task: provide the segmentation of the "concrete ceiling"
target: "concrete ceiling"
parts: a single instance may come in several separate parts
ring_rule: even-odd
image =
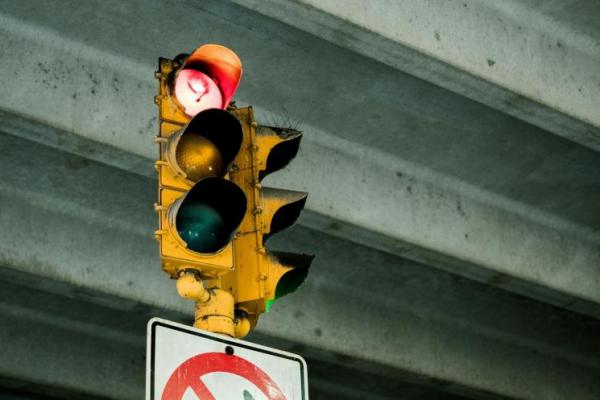
[[[244,63],[244,77],[235,101],[254,105],[260,122],[293,126],[305,132],[300,155],[287,169],[268,178],[264,183],[311,193],[299,225],[273,239],[273,247],[318,254],[306,285],[263,318],[254,340],[301,352],[308,358],[312,398],[433,398],[594,399],[600,397],[598,336],[600,325],[600,33],[595,23],[600,9],[590,2],[480,1],[373,2],[295,1],[136,1],[44,2],[25,0],[0,5],[0,80],[1,147],[9,151],[0,162],[0,193],[4,206],[0,218],[1,312],[13,330],[1,332],[16,363],[0,363],[0,375],[10,388],[29,386],[61,396],[140,398],[142,393],[144,320],[156,314],[180,320],[191,314],[190,305],[175,297],[174,285],[161,274],[152,235],[154,228],[156,110],[154,70],[158,56],[172,57],[207,42],[233,47]],[[86,359],[121,367],[106,372],[114,387],[91,384]],[[30,367],[36,357],[63,366],[65,373]],[[49,340],[62,345],[30,347],[30,343]],[[136,367],[121,374],[123,359]]]

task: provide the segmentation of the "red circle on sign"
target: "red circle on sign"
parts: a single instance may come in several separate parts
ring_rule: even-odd
[[[270,400],[286,400],[285,396],[272,379],[263,371],[252,363],[238,356],[215,352],[202,354],[192,357],[184,362],[172,373],[165,386],[162,396],[162,400],[180,400],[188,388],[191,388],[198,397],[202,400],[216,400],[200,378],[204,375],[214,372],[224,372],[237,375],[251,382],[262,391],[263,394]]]

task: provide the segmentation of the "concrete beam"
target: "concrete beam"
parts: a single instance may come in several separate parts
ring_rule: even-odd
[[[555,308],[381,252],[302,227],[296,227],[273,238],[270,246],[289,251],[313,251],[318,255],[306,285],[297,293],[281,300],[260,323],[258,333],[293,344],[311,357],[323,359],[323,350],[346,365],[367,365],[368,370],[392,371],[390,380],[401,376],[417,377],[443,392],[473,398],[550,399],[572,397],[584,400],[599,398],[600,388],[596,380],[600,367],[597,336],[600,332],[600,323],[596,320]],[[15,281],[14,273],[36,278],[24,280],[34,288],[73,296],[134,315],[140,312],[139,304],[161,316],[165,311],[191,315],[191,306],[176,296],[174,286],[159,270],[156,244],[151,236],[155,218],[150,206],[155,195],[154,180],[9,135],[1,135],[2,147],[11,149],[9,156],[0,161],[0,198],[3,205],[0,226],[11,228],[0,230],[0,262],[4,267],[1,274]],[[14,340],[0,341],[9,347]]]
[[[153,173],[148,160],[154,157],[155,110],[151,102],[154,94],[153,67],[158,54],[172,55],[203,42],[215,41],[230,45],[240,52],[247,70],[238,99],[253,102],[263,123],[298,121],[306,133],[301,154],[287,171],[272,177],[269,183],[310,192],[307,225],[400,255],[584,313],[599,316],[600,292],[597,265],[600,261],[598,226],[600,219],[600,158],[597,154],[469,100],[237,6],[216,2],[171,7],[161,2],[127,3],[94,2],[75,8],[66,3],[30,6],[26,1],[7,5],[0,14],[3,35],[2,52],[13,56],[2,58],[0,108],[4,110],[5,130],[145,175]],[[160,28],[175,20],[179,29],[166,39]],[[117,159],[95,142],[119,149]],[[34,128],[36,120],[51,129]],[[206,27],[198,37],[198,25]],[[95,22],[87,22],[92,11]],[[133,27],[130,19],[141,21]]]
[[[593,3],[577,0],[536,3],[518,0],[498,2],[475,0],[442,2],[436,1],[407,1],[381,0],[376,2],[346,1],[342,8],[337,0],[268,0],[233,0],[239,4],[361,54],[512,115],[561,136],[600,152],[600,115],[597,108],[600,103],[600,72],[597,66],[599,33],[595,23],[588,16],[600,14],[600,7]]]
[[[64,295],[77,289],[54,280],[54,291],[40,290],[35,276],[9,271],[4,268],[0,277],[0,288],[5,296],[0,302],[0,316],[8,328],[1,333],[3,356],[0,360],[0,394],[4,400],[29,400],[53,398],[86,399],[139,399],[144,397],[145,357],[145,325],[154,312],[185,323],[190,323],[190,317],[164,310],[156,311],[139,303],[133,311],[117,307],[124,299],[113,299],[112,306],[99,305],[97,299],[108,295],[80,289],[75,297]],[[448,394],[436,387],[435,383],[402,376],[395,371],[382,371],[381,366],[354,361],[352,366],[339,362],[342,356],[303,346],[302,350],[308,363],[311,378],[309,390],[311,399],[333,398],[343,400],[352,400],[366,395],[374,399],[380,398],[404,400],[426,399],[433,395],[442,400],[460,400],[465,398]],[[276,345],[279,349],[298,350],[298,345],[284,339],[253,333],[252,340],[267,345]],[[346,382],[360,383],[353,387]]]
[[[15,389],[21,387],[28,392],[37,392],[44,395],[78,399],[88,398],[97,399],[117,398],[124,399],[143,399],[145,353],[143,323],[134,329],[135,335],[121,326],[115,329],[113,325],[125,325],[122,320],[126,313],[129,318],[134,317],[121,310],[109,309],[114,321],[110,319],[106,310],[94,305],[86,305],[83,301],[75,299],[62,300],[60,296],[34,290],[26,290],[18,285],[1,280],[2,296],[0,303],[0,311],[3,327],[0,331],[2,357],[0,359],[0,381]]]

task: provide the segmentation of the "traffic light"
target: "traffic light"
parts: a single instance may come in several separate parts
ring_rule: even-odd
[[[159,176],[158,202],[156,208],[159,213],[159,229],[156,234],[160,244],[160,254],[164,270],[175,278],[182,269],[195,268],[211,276],[233,269],[233,252],[231,240],[246,211],[246,199],[242,189],[225,178],[228,167],[239,152],[243,136],[241,126],[234,116],[224,110],[238,85],[241,74],[241,63],[232,51],[222,46],[208,45],[201,47],[184,60],[182,55],[175,61],[160,58],[159,63],[159,91],[156,102],[159,107],[160,132],[157,138],[160,159],[156,163]]]
[[[268,237],[292,225],[304,207],[307,193],[262,187],[262,179],[270,173],[285,167],[298,151],[302,133],[291,129],[258,126],[254,119],[252,107],[236,108],[230,102],[239,83],[242,71],[240,59],[230,49],[215,45],[204,45],[188,56],[182,55],[173,60],[159,58],[159,93],[156,99],[159,110],[160,132],[156,140],[159,145],[159,159],[156,163],[159,178],[158,201],[155,207],[159,214],[159,228],[156,232],[163,269],[173,278],[178,280],[177,287],[182,296],[196,300],[196,327],[240,337],[248,333],[256,324],[260,314],[267,311],[277,298],[292,291],[300,285],[306,276],[312,256],[267,251],[265,245]]]
[[[304,280],[313,257],[305,255],[267,251],[266,242],[270,236],[292,225],[299,216],[305,204],[307,193],[287,190],[263,187],[261,182],[264,177],[286,166],[297,155],[302,135],[297,130],[259,126],[254,119],[252,108],[230,108],[231,113],[240,121],[244,135],[241,152],[234,162],[235,167],[230,173],[230,179],[241,187],[247,197],[247,211],[234,242],[235,273],[224,275],[221,280],[221,287],[233,294],[237,309],[249,318],[252,328],[256,325],[258,316],[269,309],[275,300],[299,287]]]

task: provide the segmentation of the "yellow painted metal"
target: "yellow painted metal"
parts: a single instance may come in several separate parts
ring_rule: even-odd
[[[268,235],[282,229],[289,227],[293,221],[286,223],[287,221],[280,222],[278,226],[273,226],[274,219],[279,222],[279,218],[276,218],[277,213],[287,207],[293,209],[288,213],[298,215],[302,209],[307,196],[307,192],[301,192],[281,189],[269,188],[262,189],[261,206],[263,210],[263,222],[261,229],[263,236]]]
[[[257,166],[258,170],[264,172],[268,170],[279,169],[283,167],[295,154],[298,149],[300,139],[302,135],[301,132],[293,129],[284,129],[272,127],[267,127],[258,125],[256,128],[256,143],[257,147],[256,156]],[[273,163],[271,157],[273,150],[282,145],[287,145],[293,155],[285,159],[285,164],[281,165],[271,165],[278,163]]]
[[[177,288],[178,292],[182,297],[196,301],[195,320],[194,326],[200,329],[204,329],[212,332],[224,334],[234,337],[244,337],[250,332],[251,326],[250,322],[245,315],[235,316],[234,309],[234,298],[230,293],[217,288],[206,289],[202,280],[197,271],[191,270],[181,272],[177,280]]]
[[[299,139],[300,133],[294,131],[292,135],[279,134],[271,128],[259,127],[254,119],[252,107],[229,109],[234,114],[241,123],[244,134],[242,149],[234,161],[234,167],[229,176],[245,193],[248,201],[247,212],[234,242],[235,272],[223,275],[220,279],[222,288],[230,291],[235,298],[237,307],[245,311],[253,327],[256,325],[259,315],[265,312],[266,301],[274,298],[277,284],[283,275],[293,269],[293,265],[285,265],[266,249],[264,243],[264,236],[270,233],[273,219],[277,212],[284,207],[300,202],[302,207],[307,194],[303,192],[299,192],[277,189],[263,188],[260,182],[260,173],[267,170],[269,156],[275,147],[290,140]]]
[[[206,302],[196,302],[195,317],[194,326],[199,329],[203,329],[212,332],[224,334],[235,338],[234,307],[234,298],[229,292],[216,288],[210,290],[210,299]]]
[[[242,338],[248,335],[252,329],[252,325],[250,321],[247,317],[239,317],[234,320],[234,336],[238,338]]]
[[[163,268],[172,278],[176,278],[180,271],[190,268],[195,268],[202,273],[205,278],[215,279],[221,274],[234,268],[233,255],[233,245],[229,244],[219,251],[213,254],[200,254],[189,250],[178,234],[174,222],[178,202],[192,186],[194,182],[189,177],[178,161],[184,159],[187,166],[195,162],[202,165],[193,172],[203,169],[207,171],[208,167],[215,164],[211,159],[215,154],[214,148],[210,146],[204,148],[199,151],[192,151],[190,156],[177,155],[177,145],[181,137],[181,132],[190,119],[181,109],[176,102],[171,90],[171,84],[174,75],[181,65],[174,61],[161,58],[159,62],[159,70],[156,75],[159,81],[159,92],[155,99],[159,109],[159,134],[156,140],[159,146],[159,160],[155,163],[159,178],[158,201],[155,208],[159,215],[159,228],[156,232],[156,237],[159,242],[160,256]],[[195,172],[195,180],[200,178]],[[207,176],[215,176],[210,172]]]
[[[196,271],[190,270],[192,271],[182,271],[177,279],[177,290],[181,297],[194,300],[200,303],[207,303],[210,299],[210,292],[205,288],[202,280]]]
[[[265,248],[264,242],[267,236],[291,225],[304,205],[307,193],[261,187],[260,179],[268,173],[281,168],[295,155],[301,135],[299,131],[262,127],[256,123],[251,107],[241,108],[231,107],[227,110],[240,122],[243,133],[241,149],[228,167],[215,157],[217,150],[201,140],[193,139],[186,154],[176,154],[182,130],[189,121],[170,92],[170,85],[177,70],[181,65],[176,61],[160,59],[157,75],[159,82],[159,93],[156,100],[159,110],[160,130],[157,140],[160,156],[156,164],[159,177],[158,202],[155,207],[159,215],[159,228],[156,233],[163,268],[170,277],[178,279],[177,286],[180,295],[196,301],[195,327],[238,337],[246,336],[256,325],[259,315],[265,312],[267,300],[274,299],[277,284],[283,275],[295,267],[289,258],[284,262]],[[224,178],[233,182],[244,192],[247,202],[247,209],[237,233],[227,246],[214,254],[200,254],[189,250],[177,233],[174,218],[178,205],[185,194],[198,179],[211,175],[211,169],[222,169],[229,167]]]

